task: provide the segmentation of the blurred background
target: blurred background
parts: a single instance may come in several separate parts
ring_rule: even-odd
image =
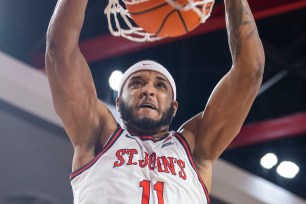
[[[217,163],[211,203],[306,203],[306,55],[306,0],[249,0],[265,50],[266,61],[263,85],[239,135],[222,155],[219,163]],[[47,27],[57,1],[53,0],[0,0],[0,162],[0,203],[17,204],[72,203],[72,195],[69,178],[72,158],[72,148],[59,120],[54,113],[44,67],[44,56]],[[179,109],[171,128],[176,129],[189,118],[203,110],[210,94],[217,83],[231,67],[231,58],[227,41],[225,26],[223,1],[216,0],[210,19],[195,30],[179,38],[170,38],[152,43],[137,43],[110,35],[104,11],[108,1],[90,0],[88,6],[79,45],[90,66],[99,97],[112,109],[117,92],[109,87],[109,78],[114,70],[125,71],[129,66],[142,59],[156,60],[169,69],[177,84]]]

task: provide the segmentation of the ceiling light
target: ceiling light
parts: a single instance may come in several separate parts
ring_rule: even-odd
[[[115,91],[118,91],[119,87],[119,84],[123,75],[124,74],[120,71],[116,71],[118,70],[114,71],[113,71],[109,79],[109,84],[111,88]]]
[[[277,173],[282,176],[286,178],[294,178],[299,171],[299,167],[294,163],[289,161],[285,161],[281,162],[279,166],[277,168]]]
[[[266,155],[261,158],[260,163],[262,166],[263,167],[267,169],[270,169],[277,164],[278,160],[276,155],[272,153],[267,153]]]

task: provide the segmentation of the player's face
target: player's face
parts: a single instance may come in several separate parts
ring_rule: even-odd
[[[161,74],[157,72],[151,71],[141,71],[131,75],[123,87],[122,96],[121,98],[117,100],[117,105],[119,108],[122,118],[125,123],[140,126],[149,130],[155,130],[159,127],[165,125],[170,125],[173,117],[177,109],[177,101],[173,102],[173,93],[170,84],[166,78]]]

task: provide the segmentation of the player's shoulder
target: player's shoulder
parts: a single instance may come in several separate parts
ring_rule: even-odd
[[[192,153],[193,153],[195,146],[195,138],[193,134],[189,131],[187,130],[189,129],[180,128],[179,130],[174,133],[175,137],[183,144],[187,143],[186,144]]]

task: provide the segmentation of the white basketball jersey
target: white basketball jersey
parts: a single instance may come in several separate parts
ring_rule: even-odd
[[[83,167],[71,174],[71,183],[73,191],[75,204],[205,204],[209,203],[209,198],[207,190],[195,167],[189,147],[183,136],[176,132],[172,132],[161,140],[154,141],[152,136],[132,136],[124,129],[119,127],[110,138],[101,151],[93,160]]]

